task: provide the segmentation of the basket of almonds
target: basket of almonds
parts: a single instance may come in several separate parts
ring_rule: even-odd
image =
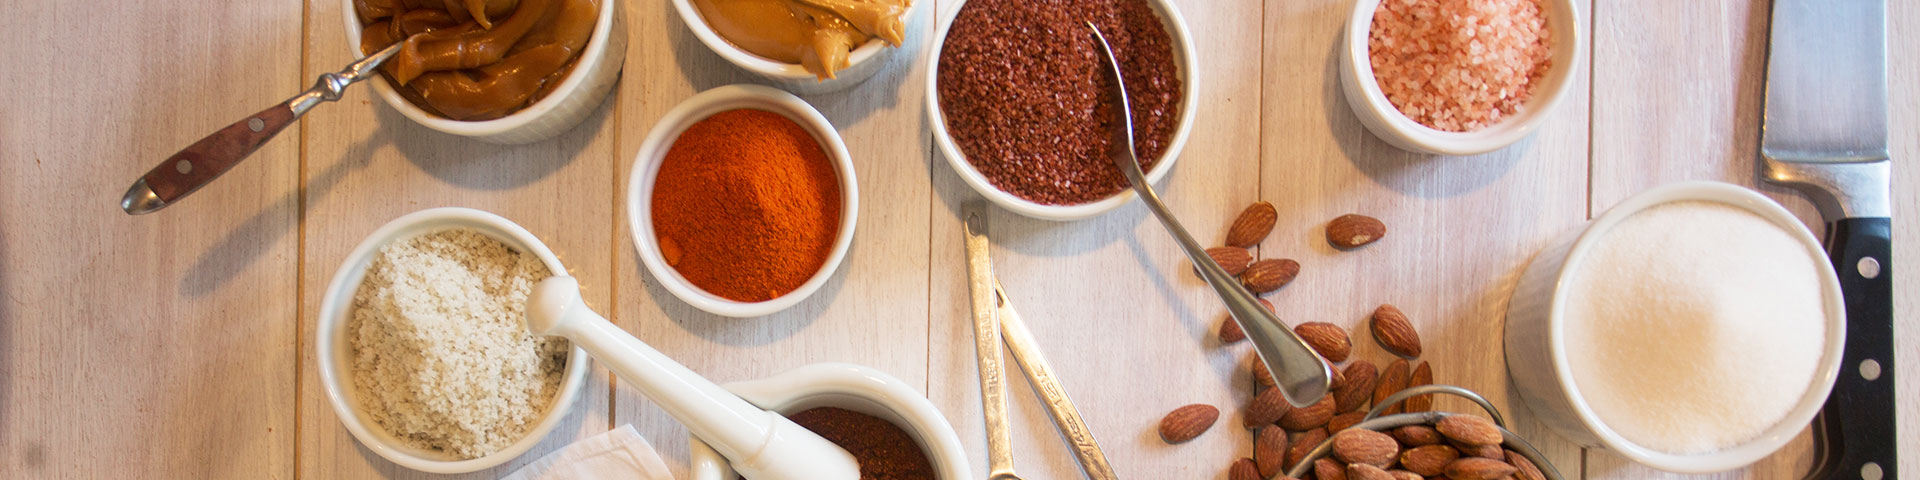
[[[1404,389],[1377,403],[1360,422],[1337,432],[1315,446],[1285,473],[1292,479],[1338,480],[1413,480],[1439,477],[1457,480],[1560,480],[1564,478],[1535,448],[1505,427],[1504,419],[1495,407],[1481,396],[1463,388],[1449,385],[1425,385]],[[1381,416],[1394,406],[1410,398],[1433,394],[1448,394],[1463,397],[1484,408],[1489,416],[1432,411],[1401,413]]]

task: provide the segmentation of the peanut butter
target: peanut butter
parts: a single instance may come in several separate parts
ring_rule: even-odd
[[[875,38],[897,47],[904,38],[904,17],[911,0],[693,0],[708,25],[729,42],[751,53],[777,61],[801,65],[821,79],[834,78],[835,71],[848,67],[848,56],[851,50]]]

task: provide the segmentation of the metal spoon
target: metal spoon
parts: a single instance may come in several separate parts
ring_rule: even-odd
[[[1088,21],[1113,80],[1110,88],[1117,100],[1112,128],[1113,161],[1129,180],[1133,188],[1175,239],[1206,280],[1226,304],[1233,319],[1241,326],[1287,401],[1294,406],[1306,406],[1319,401],[1329,390],[1330,373],[1328,364],[1289,329],[1270,311],[1259,305],[1257,297],[1210,258],[1161,201],[1145,178],[1135,154],[1130,109],[1121,72],[1108,41],[1095,25]]]
[[[133,183],[123,196],[122,209],[131,215],[150,213],[177,202],[226,172],[322,101],[337,101],[346,87],[373,75],[376,68],[400,50],[403,40],[352,63],[341,71],[322,74],[311,88],[285,101],[217,131],[188,146],[159,164]]]

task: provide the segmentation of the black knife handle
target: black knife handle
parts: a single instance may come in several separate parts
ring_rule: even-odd
[[[1845,348],[1838,378],[1821,414],[1817,435],[1822,436],[1831,457],[1812,478],[1837,479],[1881,478],[1896,479],[1895,372],[1892,305],[1891,218],[1846,218],[1833,223],[1829,230],[1829,254],[1839,278],[1847,317]],[[1875,470],[1881,473],[1877,476],[1866,473]]]

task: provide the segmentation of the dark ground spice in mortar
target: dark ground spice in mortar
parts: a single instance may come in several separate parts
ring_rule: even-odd
[[[847,450],[858,460],[861,480],[931,480],[936,478],[931,463],[912,436],[901,428],[883,419],[850,410],[832,407],[818,407],[787,416],[795,423],[812,431]]]
[[[1109,159],[1113,102],[1098,49],[1083,21],[1093,21],[1112,44],[1126,80],[1136,132],[1135,148],[1144,170],[1150,170],[1167,148],[1184,98],[1170,39],[1155,11],[1143,0],[969,0],[952,23],[940,56],[937,77],[939,103],[949,131],[968,161],[996,187],[1036,203],[1062,205],[1095,202],[1128,187],[1127,181]]]

